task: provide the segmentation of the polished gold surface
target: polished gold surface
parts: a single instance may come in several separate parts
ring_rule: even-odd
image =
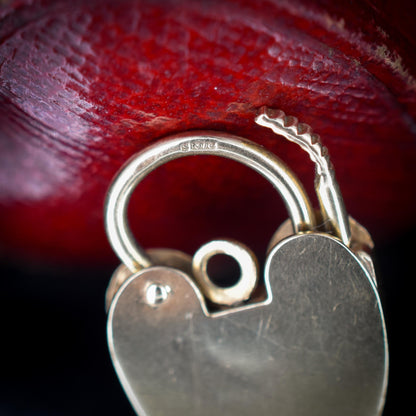
[[[105,222],[108,239],[116,253],[129,270],[133,272],[152,265],[151,259],[134,239],[129,227],[127,217],[127,208],[131,194],[136,187],[150,172],[169,161],[183,157],[199,155],[216,155],[236,161],[250,167],[268,180],[280,194],[286,206],[293,225],[293,232],[298,232],[313,229],[315,223],[314,214],[309,200],[300,182],[285,164],[271,152],[252,142],[242,138],[219,132],[192,132],[176,135],[156,143],[133,157],[123,168],[115,179],[108,191],[105,208]]]

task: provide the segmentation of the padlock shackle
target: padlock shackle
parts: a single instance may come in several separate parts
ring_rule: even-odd
[[[316,225],[312,206],[299,180],[281,160],[261,146],[243,138],[225,133],[205,131],[197,131],[175,135],[158,142],[132,157],[117,175],[109,189],[105,205],[105,225],[108,238],[113,249],[124,264],[133,272],[152,265],[151,261],[139,244],[135,240],[128,225],[127,214],[127,208],[132,193],[138,184],[151,172],[165,163],[182,157],[200,155],[212,155],[227,158],[241,163],[251,168],[267,179],[280,194],[284,201],[291,219],[295,233],[312,229]]]

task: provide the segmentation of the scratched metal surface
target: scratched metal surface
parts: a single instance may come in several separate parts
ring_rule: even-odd
[[[205,316],[191,283],[180,273],[161,268],[148,269],[136,278],[132,278],[117,295],[109,315],[109,344],[119,377],[137,413],[142,416],[183,415],[207,416],[212,414],[243,415],[326,416],[333,415],[335,409],[338,416],[374,416],[379,414],[384,400],[387,358],[383,318],[380,313],[380,304],[371,280],[355,259],[335,240],[318,235],[289,238],[277,251],[273,251],[269,260],[272,301],[269,305],[215,318]],[[151,307],[142,300],[147,286],[154,282],[171,286],[172,295],[157,308]]]

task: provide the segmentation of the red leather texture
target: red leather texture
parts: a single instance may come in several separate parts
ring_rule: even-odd
[[[255,113],[263,105],[279,108],[312,126],[330,151],[348,212],[369,229],[377,243],[416,225],[416,194],[413,189],[416,178],[416,59],[413,51],[416,37],[409,20],[388,12],[392,2],[268,1],[161,1],[31,1],[5,2],[0,8],[0,251],[7,257],[76,263],[101,264],[115,261],[104,234],[102,213],[105,194],[113,175],[131,155],[168,134],[195,129],[222,130],[254,140],[276,153],[299,175],[310,195],[313,191],[313,165],[300,149],[254,124]],[[131,204],[130,220],[135,234],[143,245],[173,247],[191,252],[212,237],[234,237],[262,252],[275,229],[287,216],[283,203],[267,183],[247,169],[219,158],[185,158],[159,169],[140,186]]]

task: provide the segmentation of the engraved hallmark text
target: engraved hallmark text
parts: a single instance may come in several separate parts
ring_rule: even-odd
[[[182,143],[180,146],[181,151],[185,152],[192,151],[199,151],[212,150],[217,148],[217,143],[216,141],[211,139],[207,139],[203,140],[199,139],[200,140],[189,141],[191,142]]]

